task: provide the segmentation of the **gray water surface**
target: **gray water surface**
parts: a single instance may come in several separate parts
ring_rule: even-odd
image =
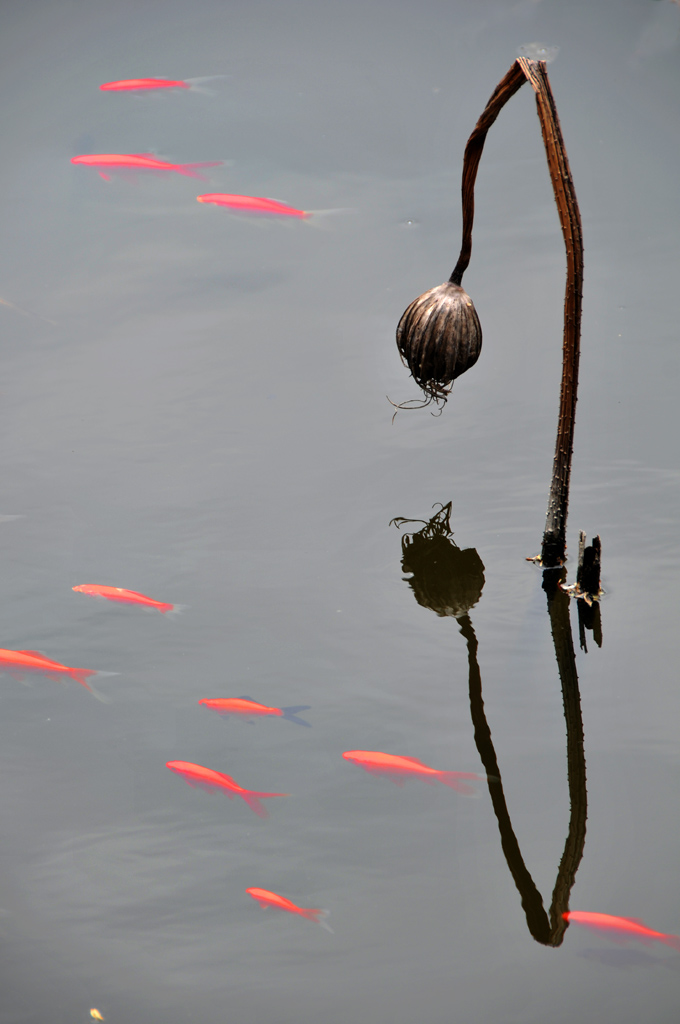
[[[573,1021],[670,1024],[678,1018],[678,954],[664,945],[620,947],[573,924],[552,948],[534,940],[504,854],[487,784],[473,797],[411,779],[401,788],[342,759],[343,750],[375,750],[415,757],[436,768],[484,774],[470,716],[467,646],[455,620],[418,604],[402,570],[397,516],[425,520],[449,500],[455,543],[478,551],[486,579],[471,613],[486,711],[514,832],[527,868],[548,909],[570,821],[564,713],[541,571],[524,560],[539,551],[552,461],[561,358],[564,251],[530,87],[511,100],[490,132],[479,172],[473,258],[464,281],[484,325],[484,351],[438,418],[389,406],[419,395],[395,351],[394,327],[409,301],[448,277],[458,254],[460,173],[465,142],[494,87],[526,44],[560,47],[549,71],[582,212],[586,258],[581,373],[569,523],[569,581],[573,583],[579,529],[603,538],[602,647],[579,648],[575,603],[571,611],[587,761],[587,834],[570,908],[640,918],[655,931],[680,935],[678,733],[678,221],[680,8],[664,0],[493,0],[318,2],[7,0],[0,11],[3,158],[0,266],[2,490],[0,534],[3,649],[35,649],[65,664],[113,673],[92,680],[107,704],[70,679],[0,677],[0,965],[0,1023],[74,1024],[96,1007],[110,1024],[217,1022],[232,1024],[536,1024]],[[79,153],[153,153],[173,163],[223,160],[204,183],[179,174],[104,182],[94,169],[70,165]],[[192,789],[164,766],[176,759],[224,771],[248,789],[286,792],[260,821],[241,800]],[[204,191],[269,196],[308,211],[337,211],[302,221],[254,219],[195,202]],[[307,729],[285,720],[224,721],[197,701],[245,695],[270,706],[309,705]],[[218,77],[210,91],[135,96],[100,92],[100,83],[135,77]],[[70,589],[85,582],[119,586],[187,607],[177,617],[94,599]],[[244,891],[254,885],[329,911],[333,935],[294,915],[262,910]]]

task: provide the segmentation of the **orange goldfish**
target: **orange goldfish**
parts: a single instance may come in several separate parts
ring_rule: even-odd
[[[0,649],[0,670],[5,670],[14,678],[21,680],[27,672],[40,672],[50,675],[57,676],[68,675],[89,690],[94,692],[87,682],[88,677],[98,675],[97,671],[83,668],[69,667],[49,658],[37,651],[25,650],[16,651],[4,649]]]
[[[206,83],[210,83],[225,79],[225,74],[215,76],[207,76],[182,80],[171,80],[160,78],[143,78],[108,82],[100,85],[100,90],[111,92],[146,93],[154,91],[166,91],[181,90],[201,92],[211,95],[211,91],[201,87]]]
[[[647,927],[640,919],[620,917],[607,914],[592,912],[570,911],[562,914],[563,919],[571,923],[580,924],[603,934],[617,942],[626,942],[630,940],[636,940],[646,945],[656,941],[680,951],[680,936],[658,932]]]
[[[159,159],[149,152],[139,154],[94,154],[77,156],[71,159],[71,164],[104,168],[110,173],[100,170],[99,174],[105,180],[110,180],[110,174],[116,172],[131,172],[146,171],[155,173],[174,172],[204,181],[209,180],[197,172],[196,168],[214,167],[222,165],[223,161],[180,164],[174,164]]]
[[[155,78],[143,78],[138,79],[114,81],[102,84],[99,88],[103,91],[147,91],[157,89],[170,89],[174,88],[185,89],[191,89],[190,83],[180,80],[170,80]]]
[[[303,908],[299,907],[285,897],[268,890],[255,887],[247,888],[245,892],[258,901],[263,909],[273,908],[283,910],[300,916],[319,924],[327,930],[333,932],[324,919],[329,916],[329,911],[318,908]]]
[[[247,718],[270,716],[280,717],[301,725],[310,727],[309,723],[296,716],[298,712],[308,710],[311,706],[295,706],[280,708],[266,706],[256,702],[246,696],[238,698],[201,699],[199,703],[223,716],[234,715]]]
[[[129,604],[135,604],[157,609],[161,614],[175,610],[179,607],[169,603],[158,602],[149,597],[137,592],[120,588],[102,585],[85,584],[72,587],[72,591],[83,593],[95,597],[104,598],[111,601]]]
[[[486,777],[471,773],[435,770],[418,759],[406,756],[394,755],[376,751],[367,751],[355,750],[342,753],[344,758],[358,765],[371,774],[384,775],[390,778],[398,785],[402,785],[406,778],[412,777],[419,778],[428,783],[441,782],[461,793],[469,795],[474,793],[474,789],[461,781],[465,779],[483,781]]]
[[[251,809],[261,818],[267,818],[267,812],[265,808],[260,802],[261,798],[284,797],[290,794],[253,791],[242,788],[228,775],[194,763],[179,761],[170,761],[165,764],[170,770],[184,777],[185,781],[192,787],[202,789],[207,792],[223,791],[231,800],[234,794],[242,798]]]
[[[199,195],[196,200],[202,203],[209,203],[227,207],[238,212],[245,212],[264,215],[305,219],[311,216],[310,212],[300,210],[275,200],[267,198],[218,193]]]

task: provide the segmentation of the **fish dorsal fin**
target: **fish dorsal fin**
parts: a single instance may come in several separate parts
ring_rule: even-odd
[[[153,153],[134,153],[129,155],[144,158],[157,160],[159,158]]]
[[[32,657],[36,657],[47,663],[57,665],[61,663],[49,658],[42,653],[38,651],[30,650],[22,650],[17,653],[25,654]]]
[[[415,765],[422,767],[428,768],[429,766],[427,765],[421,760],[417,758],[402,755],[402,759]]]
[[[237,784],[233,778],[227,774],[222,772],[219,772],[220,777],[230,784],[236,786]]]
[[[622,917],[621,920],[635,925],[640,926],[647,928],[647,926],[640,918],[626,917]]]

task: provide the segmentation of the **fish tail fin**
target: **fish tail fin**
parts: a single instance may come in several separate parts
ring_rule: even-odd
[[[303,916],[316,923],[329,932],[333,934],[333,930],[326,921],[331,911],[325,909],[317,908],[308,908],[303,912]]]
[[[111,699],[90,685],[87,687],[89,691],[96,699],[102,703],[109,704],[111,703]]]
[[[203,181],[209,181],[209,178],[204,175],[198,173],[197,169],[221,166],[224,161],[216,161],[212,162],[187,163],[180,165],[177,168],[178,172],[186,176]]]
[[[71,677],[82,685],[89,689],[90,687],[87,681],[88,678],[97,674],[96,670],[90,670],[82,668],[74,668],[69,669],[68,673]]]
[[[209,96],[216,96],[215,90],[206,86],[206,84],[225,80],[232,76],[226,75],[216,75],[212,76],[204,76],[185,79],[185,85],[190,91]]]
[[[460,793],[466,795],[473,795],[475,792],[474,788],[462,780],[468,779],[479,780],[481,777],[474,773],[469,773],[442,771],[438,777],[439,781]]]
[[[311,727],[310,723],[298,717],[297,716],[299,712],[309,710],[312,706],[293,706],[282,708],[283,714],[283,718],[290,721],[304,726]]]
[[[325,229],[342,221],[341,215],[351,214],[357,212],[352,208],[329,208],[323,209],[305,210],[302,220],[316,229]]]
[[[82,685],[98,700],[103,703],[110,703],[110,699],[95,688],[92,684],[88,682],[88,677],[99,675],[97,671],[85,669],[74,668],[68,673],[71,677]]]
[[[659,941],[668,946],[676,950],[680,951],[680,936],[672,935],[668,934],[663,936]]]
[[[242,794],[244,800],[251,810],[259,817],[263,819],[268,818],[268,811],[261,802],[259,797],[251,793],[246,794]]]
[[[275,793],[252,791],[247,791],[240,794],[246,803],[257,816],[264,818],[268,818],[268,811],[261,802],[261,798],[281,797],[288,796],[288,794],[280,793]]]
[[[100,692],[87,680],[91,677],[98,676],[114,676],[119,674],[118,672],[90,670],[86,669],[74,668],[68,673],[71,677],[82,685],[98,700],[103,703],[111,703],[111,699]]]
[[[231,75],[223,74],[217,75],[203,76],[188,78],[184,80],[185,84],[190,88],[194,88],[205,85],[205,84],[225,80],[232,77]]]
[[[162,603],[158,609],[164,614],[179,615],[189,607],[188,605],[180,604],[176,604]]]

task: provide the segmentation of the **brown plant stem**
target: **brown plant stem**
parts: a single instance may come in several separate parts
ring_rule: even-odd
[[[496,88],[469,139],[465,150],[462,180],[462,245],[458,261],[449,280],[459,286],[471,256],[474,209],[474,185],[487,133],[504,105],[527,80],[536,92],[537,107],[552,184],[566,248],[567,270],[564,313],[563,362],[557,437],[546,521],[542,543],[541,562],[546,569],[562,565],[566,557],[566,528],[578,378],[583,274],[583,246],[580,214],[555,104],[544,63],[521,57],[514,64]]]
[[[470,262],[472,246],[472,233],[474,217],[474,188],[479,164],[489,128],[495,121],[502,108],[515,93],[524,85],[526,78],[524,71],[516,61],[495,89],[466,144],[463,163],[462,188],[462,216],[463,226],[461,251],[456,265],[449,279],[454,284],[461,285],[462,277]]]
[[[566,556],[566,527],[578,381],[583,275],[583,248],[581,218],[555,104],[544,63],[519,58],[518,62],[536,93],[536,101],[552,183],[566,249],[567,269],[564,312],[563,361],[558,426],[552,478],[541,555],[542,564],[547,568],[564,564]]]

